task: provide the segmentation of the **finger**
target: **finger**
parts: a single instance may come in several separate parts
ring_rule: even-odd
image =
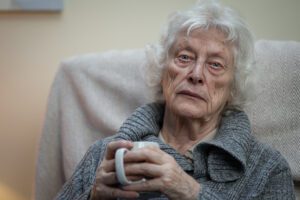
[[[162,181],[158,178],[154,178],[156,179],[151,179],[144,181],[140,183],[128,185],[129,186],[123,186],[122,189],[128,191],[144,192],[153,191],[163,191],[164,189],[162,183]]]
[[[104,159],[101,164],[97,169],[96,176],[96,180],[102,183],[109,184],[116,184],[117,182],[116,176],[115,173],[115,160],[108,160]]]
[[[146,162],[158,164],[162,164],[170,162],[172,157],[170,159],[170,155],[157,148],[152,148],[145,147],[147,148],[143,148],[133,151],[129,151],[125,154],[124,158],[124,162]]]
[[[127,148],[129,149],[133,147],[133,145],[131,141],[121,140],[117,141],[113,141],[111,142],[107,145],[105,157],[107,160],[114,159],[116,150],[120,148]]]
[[[144,177],[145,179],[145,176],[131,175],[126,175],[127,179],[131,181],[139,181],[143,179]]]
[[[159,177],[163,175],[164,171],[161,171],[165,169],[158,165],[150,163],[131,163],[125,165],[125,171],[127,176],[136,176],[149,177],[153,178],[155,177]]]
[[[100,177],[98,178],[99,182],[100,182],[106,185],[114,185],[118,183],[117,176],[116,178],[116,173],[112,172],[108,172],[110,173],[101,173]]]
[[[97,170],[97,174],[100,170],[101,171],[107,172],[106,173],[115,171],[115,160],[108,160],[104,159],[100,165]]]

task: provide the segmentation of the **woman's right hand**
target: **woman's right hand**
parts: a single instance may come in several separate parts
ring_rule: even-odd
[[[105,199],[128,198],[128,199],[133,198],[137,198],[139,194],[137,192],[133,191],[125,191],[118,187],[118,183],[115,171],[115,153],[117,149],[122,148],[132,148],[133,144],[129,141],[121,140],[123,141],[116,141],[110,142],[107,146],[106,152],[103,160],[97,169],[95,182],[93,186],[90,199],[94,200]]]

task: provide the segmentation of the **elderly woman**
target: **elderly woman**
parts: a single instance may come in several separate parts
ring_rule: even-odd
[[[234,11],[215,2],[207,1],[198,4],[193,8],[185,12],[178,12],[171,17],[166,30],[162,37],[161,44],[150,53],[151,61],[148,69],[153,72],[150,79],[154,84],[157,101],[139,108],[126,120],[116,135],[96,142],[89,150],[78,166],[72,177],[64,186],[56,199],[166,199],[178,199],[182,200],[197,199],[295,199],[291,174],[288,164],[278,152],[258,142],[251,134],[251,129],[248,118],[242,110],[247,99],[249,78],[249,74],[253,60],[253,40],[250,32],[244,23]],[[128,152],[125,156],[126,174],[132,177],[147,177],[147,181],[122,187],[118,183],[115,172],[114,157],[116,150],[122,147],[132,148],[132,141],[153,141],[159,143],[160,148],[144,148],[136,151]]]

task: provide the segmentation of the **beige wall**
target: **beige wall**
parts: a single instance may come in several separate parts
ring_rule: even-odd
[[[0,13],[0,199],[30,199],[34,177],[34,162],[36,154],[37,142],[41,131],[49,89],[60,60],[72,55],[111,49],[141,48],[148,43],[155,42],[158,37],[158,33],[168,13],[173,10],[185,8],[193,4],[194,0],[105,0],[65,0],[65,10],[61,13]],[[227,4],[237,8],[248,21],[258,38],[300,41],[300,0],[222,0]]]

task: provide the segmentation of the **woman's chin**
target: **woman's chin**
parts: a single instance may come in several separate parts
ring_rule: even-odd
[[[206,113],[206,109],[205,109],[201,106],[199,106],[191,104],[182,104],[184,105],[179,105],[174,108],[176,114],[182,117],[197,119],[195,118],[201,118],[205,117]]]

